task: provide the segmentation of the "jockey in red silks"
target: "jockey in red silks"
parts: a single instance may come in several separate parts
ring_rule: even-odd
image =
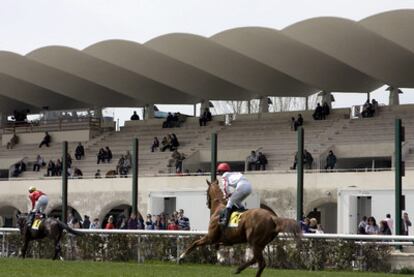
[[[230,164],[224,163],[220,163],[217,168],[217,174],[222,175],[223,191],[224,189],[225,198],[228,199],[223,219],[220,223],[223,227],[227,226],[232,211],[234,207],[239,210],[243,210],[244,208],[242,201],[246,199],[250,195],[252,191],[252,187],[249,181],[244,177],[242,173],[238,172],[231,172]]]
[[[29,198],[32,204],[31,211],[29,215],[28,225],[31,225],[32,222],[36,214],[36,213],[40,213],[44,215],[44,213],[48,204],[48,198],[46,194],[41,191],[36,189],[36,187],[32,186],[29,189]]]

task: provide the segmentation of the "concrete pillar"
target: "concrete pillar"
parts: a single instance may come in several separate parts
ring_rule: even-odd
[[[393,87],[392,86],[387,89],[390,91],[389,98],[389,104],[390,106],[394,106],[399,105],[399,93],[403,93],[402,92],[399,88]]]
[[[193,107],[193,116],[196,117],[196,113],[197,107],[196,109],[197,105],[198,104],[194,104]]]
[[[98,118],[102,118],[102,108],[100,107],[95,107],[94,110],[94,117]]]
[[[2,128],[6,126],[7,120],[7,114],[5,113],[0,113],[0,128]]]
[[[144,120],[154,118],[154,104],[148,104],[144,106],[144,109],[143,114]]]
[[[309,97],[307,97],[309,96],[305,97],[305,110],[309,110]]]
[[[268,113],[269,111],[269,109],[268,98],[263,96],[263,97],[260,98],[259,109],[259,113]]]
[[[247,100],[247,106],[248,114],[252,113],[251,112],[251,101],[249,100]]]
[[[209,109],[209,100],[204,100],[201,102],[200,109],[200,114],[201,116],[204,112],[204,111],[206,108]]]
[[[319,96],[322,96],[322,101],[321,105],[322,104],[326,102],[328,104],[329,108],[332,108],[332,96],[331,92],[325,91],[321,91],[319,94]]]

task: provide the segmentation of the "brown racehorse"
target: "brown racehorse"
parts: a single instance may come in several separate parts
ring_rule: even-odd
[[[73,229],[66,224],[54,218],[47,218],[43,220],[39,226],[38,230],[34,230],[27,225],[27,215],[19,215],[17,223],[21,233],[23,241],[23,245],[21,250],[21,254],[22,258],[25,258],[29,242],[33,240],[39,240],[45,238],[49,238],[53,240],[55,247],[54,260],[60,258],[61,260],[61,250],[60,241],[62,237],[63,230],[66,230],[70,233],[77,235],[83,234]]]
[[[266,264],[265,260],[262,253],[265,246],[269,243],[276,237],[278,233],[283,232],[293,233],[296,237],[300,236],[301,232],[299,225],[295,220],[291,219],[277,217],[275,213],[269,208],[265,209],[259,208],[248,210],[241,215],[239,223],[237,227],[227,227],[223,230],[219,223],[221,210],[226,207],[226,201],[217,181],[211,183],[207,181],[208,185],[207,196],[207,203],[211,216],[207,235],[198,240],[194,241],[190,247],[181,254],[180,261],[190,252],[195,248],[199,246],[210,245],[230,245],[244,243],[248,243],[253,251],[253,258],[238,267],[234,274],[238,274],[246,268],[251,265],[258,263],[258,270],[256,276],[261,276]]]

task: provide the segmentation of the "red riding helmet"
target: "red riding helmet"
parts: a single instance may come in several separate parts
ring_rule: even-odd
[[[217,171],[220,172],[224,172],[222,173],[226,172],[231,171],[230,165],[227,163],[220,163],[217,167]]]

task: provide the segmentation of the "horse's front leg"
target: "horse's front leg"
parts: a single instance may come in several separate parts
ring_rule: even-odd
[[[61,249],[60,240],[56,240],[55,243],[55,253],[53,259],[54,260],[55,260],[59,258],[61,258]]]
[[[193,242],[189,248],[188,248],[180,255],[179,260],[180,261],[188,254],[192,251],[197,247],[209,244],[213,243],[212,242],[208,235],[206,235],[200,239]]]
[[[27,251],[29,242],[29,240],[25,239],[23,245],[21,249],[21,257],[24,259],[26,256]]]

